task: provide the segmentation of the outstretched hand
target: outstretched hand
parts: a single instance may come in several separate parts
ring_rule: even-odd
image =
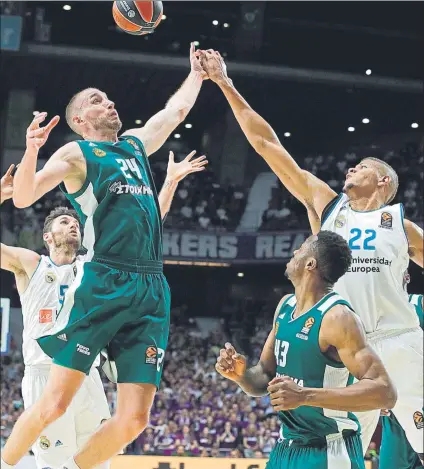
[[[33,150],[38,152],[39,150],[46,142],[52,129],[56,126],[60,119],[58,116],[53,117],[47,125],[41,128],[40,125],[45,119],[47,115],[47,112],[41,112],[36,115],[27,130],[26,135],[26,144],[28,150]]]
[[[12,173],[16,165],[12,164],[7,171],[0,181],[0,203],[2,203],[6,200],[12,198],[13,194],[13,178]]]
[[[215,367],[216,371],[224,377],[231,380],[235,382],[240,382],[244,375],[246,371],[246,358],[242,355],[238,353],[235,349],[230,343],[225,343],[225,349],[220,349],[220,354],[217,360]]]
[[[200,61],[201,53],[201,51],[196,51],[193,41],[190,45],[190,59],[191,69],[193,72],[200,73],[200,74],[203,80],[208,79],[208,75],[207,74],[204,70]]]
[[[174,155],[172,151],[170,151],[166,178],[171,181],[178,182],[185,178],[189,174],[197,172],[203,171],[208,163],[205,154],[193,160],[196,151],[192,151],[187,157],[177,164],[174,159]]]
[[[227,69],[226,65],[224,61],[219,52],[210,49],[205,51],[198,51],[200,56],[200,62],[202,67],[204,71],[211,80],[218,84],[223,81],[228,80]]]

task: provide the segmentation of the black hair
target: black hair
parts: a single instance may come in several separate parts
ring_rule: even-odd
[[[319,232],[316,240],[313,244],[312,249],[316,257],[317,263],[317,268],[324,282],[332,286],[337,282],[337,280],[347,272],[352,262],[351,251],[345,239],[336,233],[324,230]]]

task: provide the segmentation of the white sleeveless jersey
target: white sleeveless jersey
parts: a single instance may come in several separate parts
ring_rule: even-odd
[[[20,296],[23,318],[23,356],[25,365],[51,364],[51,358],[46,355],[39,346],[35,339],[48,334],[55,322],[67,289],[72,283],[79,268],[81,268],[84,261],[84,257],[77,257],[74,263],[60,266],[55,265],[49,257],[41,256],[38,266],[30,280],[29,284],[26,289]]]
[[[352,264],[349,270],[334,286],[334,290],[347,300],[362,319],[367,333],[372,333],[376,331],[399,330],[414,328],[419,326],[418,318],[412,306],[408,301],[408,295],[403,287],[403,278],[409,263],[408,251],[409,247],[403,222],[403,208],[402,204],[386,206],[376,210],[367,212],[358,212],[351,209],[347,194],[341,194],[329,212],[325,214],[321,229],[335,232],[343,237],[349,244],[352,254]]]

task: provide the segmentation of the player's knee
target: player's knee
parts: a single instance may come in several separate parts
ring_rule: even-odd
[[[149,422],[149,412],[139,412],[125,418],[125,427],[127,435],[128,441],[132,441],[140,435],[144,430],[147,426]]]
[[[64,400],[59,398],[60,399],[53,399],[48,403],[42,404],[39,408],[38,414],[38,418],[47,425],[55,421],[64,415],[66,411],[68,406],[68,402]]]

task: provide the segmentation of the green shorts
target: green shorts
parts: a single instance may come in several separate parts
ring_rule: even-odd
[[[410,444],[402,427],[397,420],[393,413],[389,416],[381,417],[382,429],[382,438],[380,450],[380,456],[379,469],[412,469],[423,468],[419,457]]]
[[[157,261],[149,261],[129,266],[101,258],[96,258],[91,262],[86,262],[78,272],[74,282],[67,291],[55,325],[49,335],[38,339],[38,343],[45,353],[53,358],[53,363],[89,374],[91,366],[100,352],[107,351],[108,360],[109,378],[113,381],[121,383],[149,383],[159,386],[164,356],[168,341],[170,314],[170,292],[168,284],[162,272],[162,263]]]
[[[320,446],[310,446],[300,445],[292,440],[279,440],[271,453],[266,469],[365,469],[363,456],[361,439],[359,435],[354,435],[345,438],[341,437]]]

